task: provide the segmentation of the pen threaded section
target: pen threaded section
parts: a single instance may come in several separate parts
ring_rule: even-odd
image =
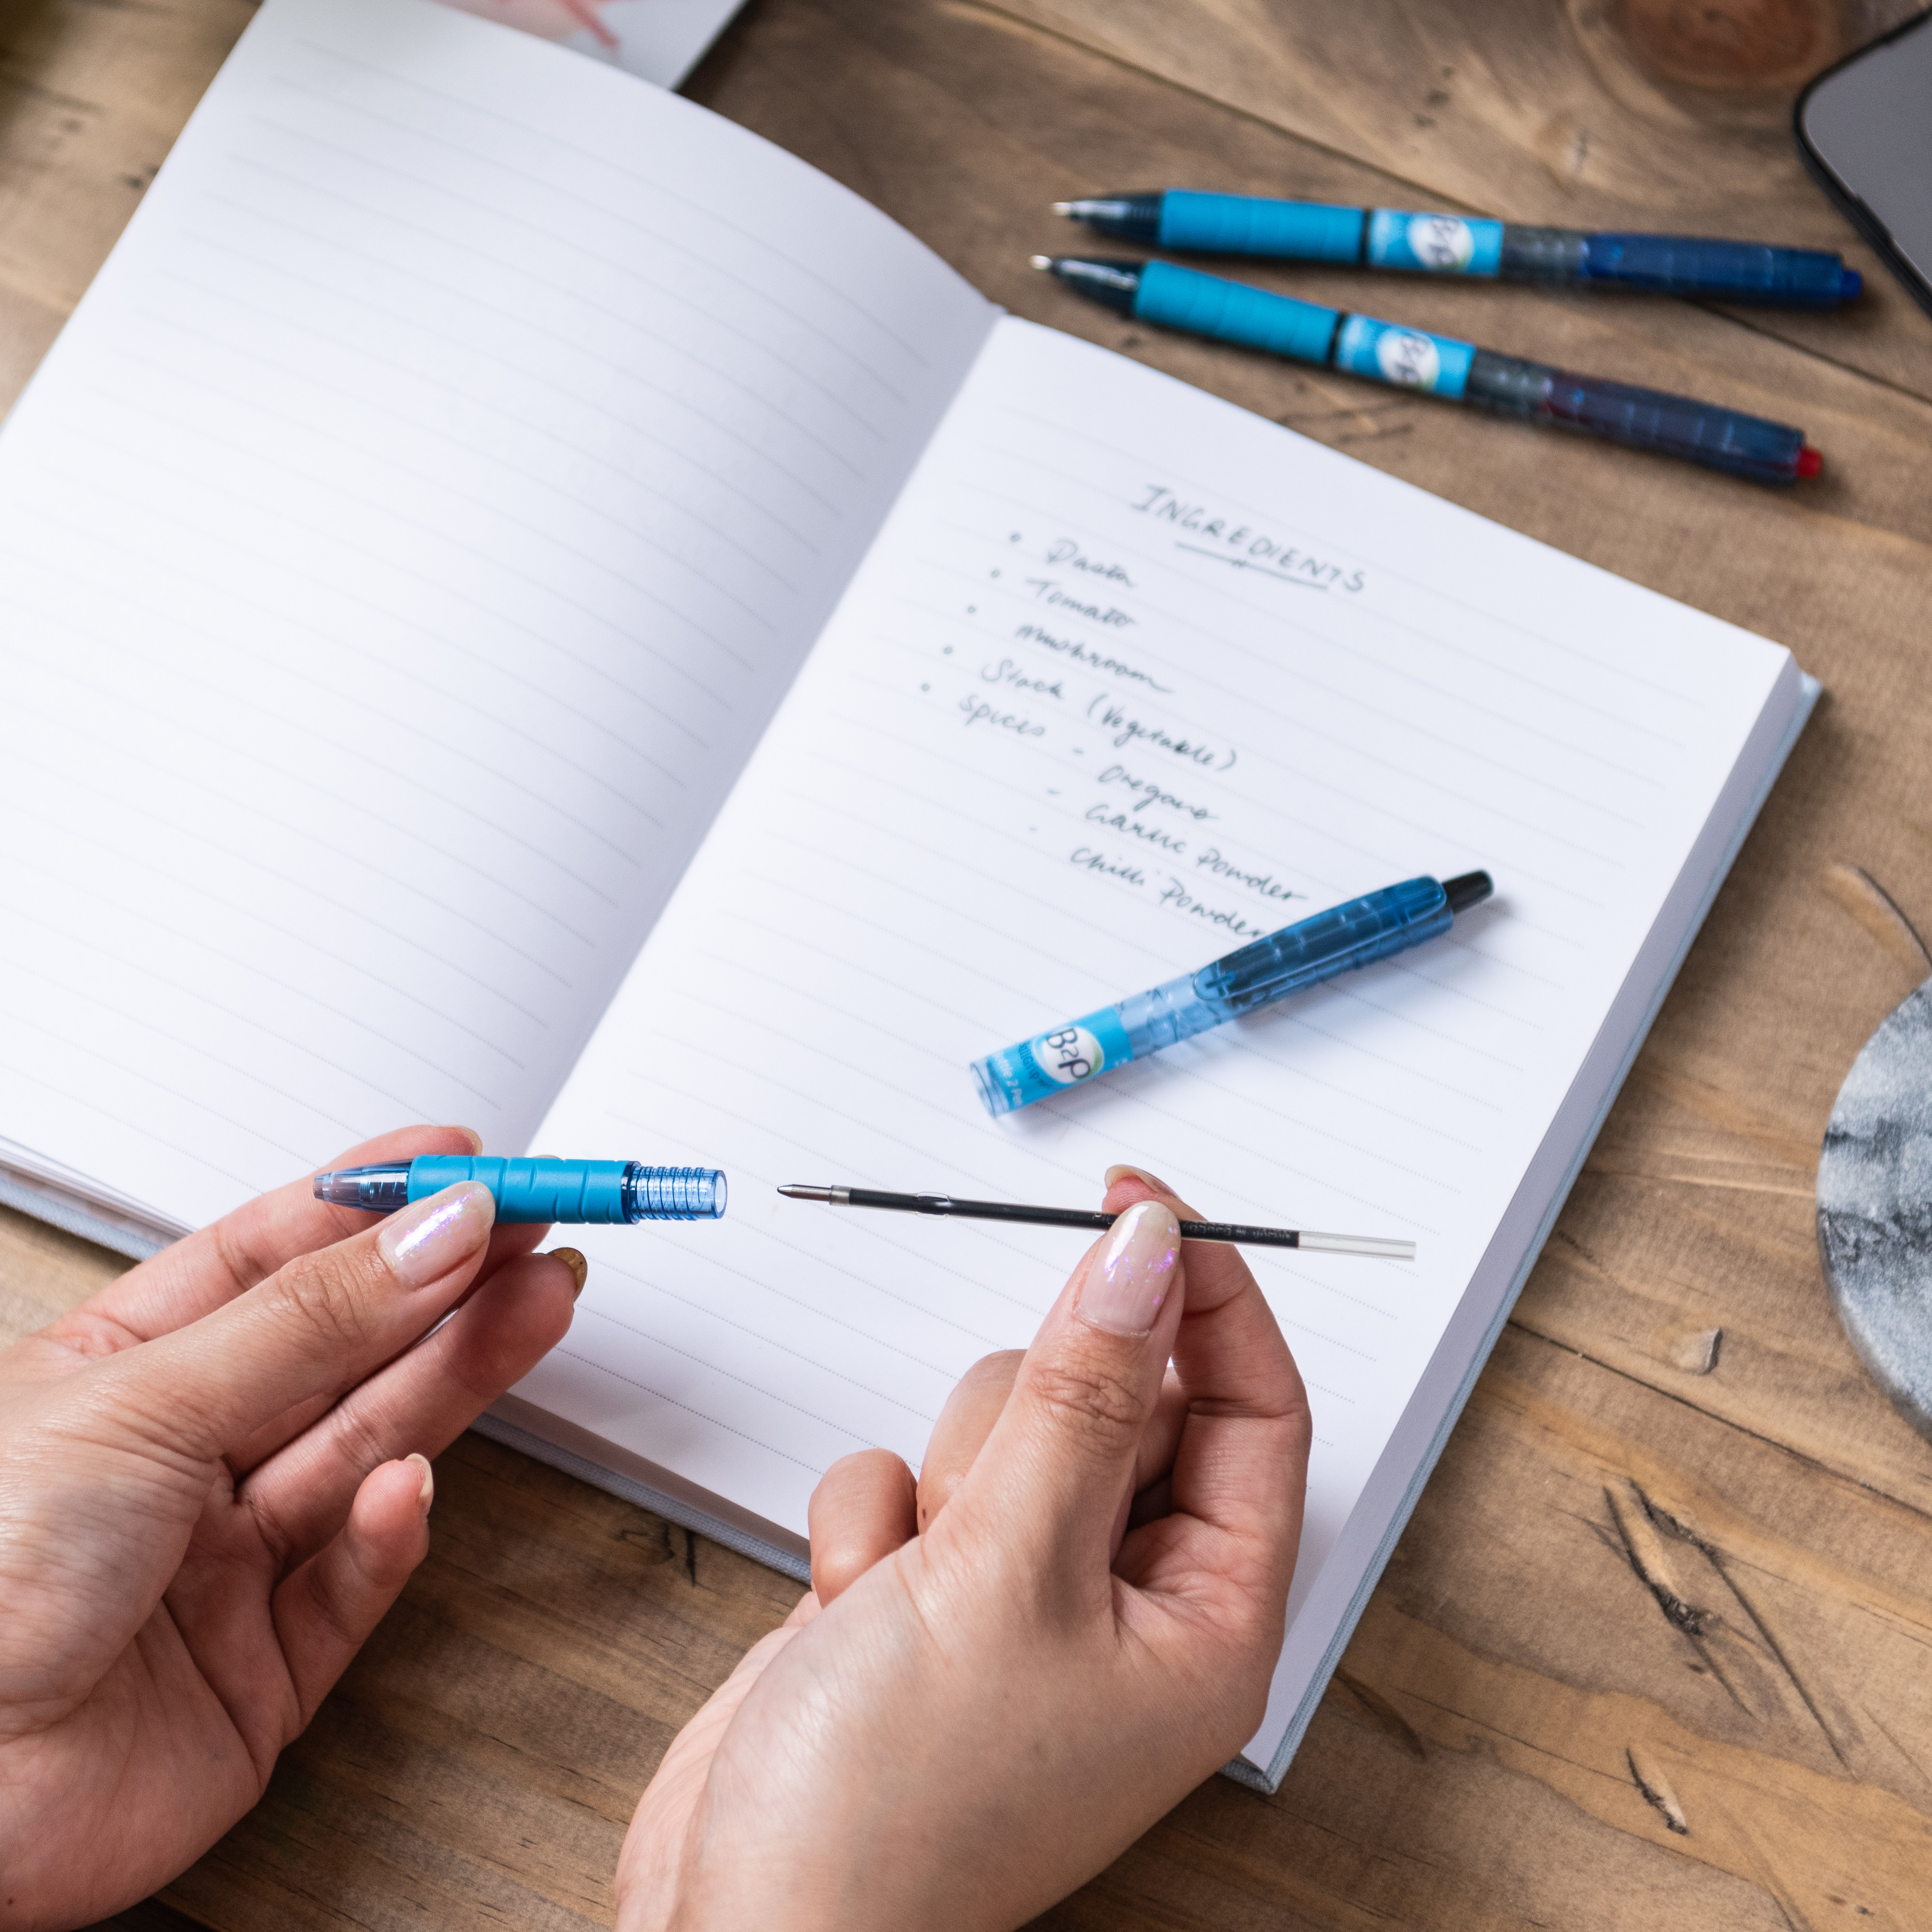
[[[724,1214],[729,1190],[724,1172],[697,1167],[653,1167],[633,1162],[628,1166],[622,1184],[625,1219],[632,1223],[647,1220],[691,1220],[722,1217]]]

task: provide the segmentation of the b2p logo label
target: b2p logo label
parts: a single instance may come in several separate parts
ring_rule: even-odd
[[[1102,1069],[1104,1052],[1095,1035],[1085,1028],[1073,1024],[1036,1039],[1032,1046],[1033,1055],[1042,1071],[1058,1084],[1072,1084],[1090,1076]]]
[[[1441,358],[1433,340],[1426,334],[1390,328],[1381,334],[1376,342],[1374,352],[1377,365],[1384,377],[1391,383],[1432,391],[1442,373]]]
[[[1406,239],[1414,257],[1424,268],[1438,272],[1460,272],[1466,270],[1474,255],[1474,236],[1468,224],[1460,218],[1443,215],[1416,215],[1408,224]]]

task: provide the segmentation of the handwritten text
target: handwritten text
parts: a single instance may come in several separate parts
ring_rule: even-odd
[[[1221,750],[1140,719],[1103,696],[1092,700],[1087,713],[1090,721],[1109,734],[1115,750],[1136,742],[1166,752],[1208,770],[1226,772],[1237,762],[1237,754],[1232,748]]]
[[[1046,650],[1114,676],[1145,684],[1153,690],[1169,695],[1172,688],[1157,682],[1149,673],[1101,652],[1079,640],[1055,635],[1038,625],[1029,623],[1018,626],[1014,634],[1018,640],[1036,644]]]
[[[1208,506],[1181,499],[1165,485],[1148,484],[1142,498],[1130,506],[1136,511],[1187,531],[1198,540],[1197,546],[1323,588],[1357,594],[1365,587],[1363,571],[1324,561],[1284,540],[1260,530],[1235,517],[1214,514]]]

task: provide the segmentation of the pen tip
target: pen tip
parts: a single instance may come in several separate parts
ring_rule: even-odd
[[[1042,254],[1034,254],[1029,257],[1030,266],[1036,270],[1050,271],[1053,266],[1053,257]]]
[[[1053,212],[1063,216],[1070,216],[1073,212],[1075,204],[1067,201],[1059,201],[1052,204]]]
[[[836,1191],[830,1186],[802,1184],[784,1184],[778,1186],[777,1191],[782,1195],[791,1198],[826,1202],[834,1201]]]
[[[1801,448],[1796,463],[1796,475],[1801,479],[1816,477],[1822,471],[1823,459],[1822,452],[1813,446],[1807,446]]]

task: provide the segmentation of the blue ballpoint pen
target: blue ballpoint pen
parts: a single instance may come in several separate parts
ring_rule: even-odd
[[[1834,309],[1860,294],[1862,278],[1835,254],[1720,238],[1527,226],[1482,218],[1169,189],[1162,193],[1108,196],[1055,203],[1056,212],[1107,234],[1168,248],[1577,286],[1598,286],[1813,309]]]
[[[1031,262],[1095,301],[1138,320],[1225,340],[1534,422],[1557,424],[1628,446],[1670,454],[1756,482],[1783,485],[1818,474],[1823,459],[1798,429],[1698,401],[1498,354],[1461,340],[1310,303],[1167,262],[1034,256]]]
[[[313,1184],[314,1198],[369,1212],[386,1214],[457,1183],[479,1182],[491,1190],[499,1222],[605,1224],[720,1218],[725,1212],[728,1186],[723,1172],[696,1167],[652,1167],[634,1161],[426,1155],[408,1162],[368,1166],[317,1174]]]
[[[995,1116],[1016,1110],[1278,1000],[1288,994],[1438,936],[1449,929],[1454,916],[1489,898],[1494,888],[1489,873],[1478,870],[1443,882],[1424,876],[1384,888],[1282,928],[1187,974],[983,1058],[971,1066],[986,1107]]]

